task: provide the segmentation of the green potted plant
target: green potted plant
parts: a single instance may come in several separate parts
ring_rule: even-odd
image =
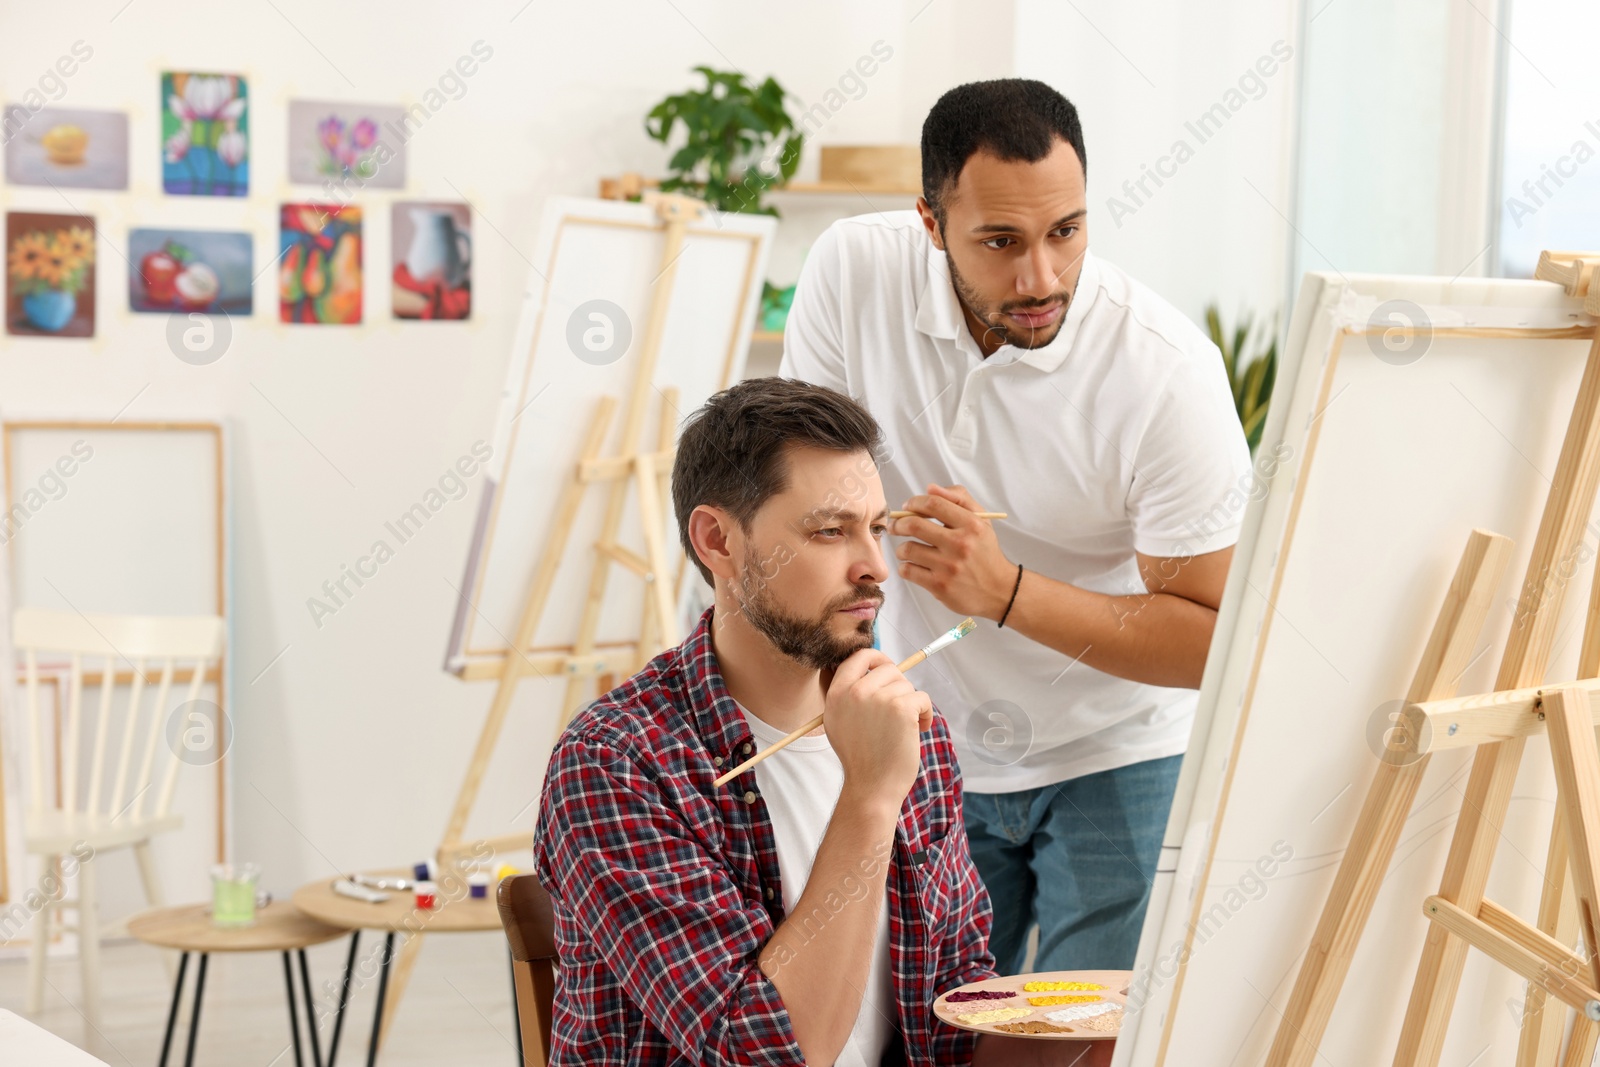
[[[652,108],[644,121],[648,135],[666,145],[681,125],[684,141],[667,163],[671,175],[660,183],[663,191],[680,191],[696,196],[719,210],[777,215],[777,209],[761,201],[766,188],[786,182],[798,168],[804,139],[784,105],[788,94],[771,76],[754,86],[741,73],[698,66],[693,69],[705,78],[705,86],[668,96]],[[782,143],[768,167],[760,166],[781,138]]]
[[[1257,343],[1257,351],[1246,359],[1245,346],[1251,339],[1251,318],[1247,315],[1229,337],[1223,326],[1218,307],[1213,303],[1206,308],[1205,319],[1208,334],[1220,351],[1227,374],[1236,408],[1252,456],[1259,445],[1275,379],[1277,359],[1277,343],[1275,332],[1271,330],[1264,349]]]

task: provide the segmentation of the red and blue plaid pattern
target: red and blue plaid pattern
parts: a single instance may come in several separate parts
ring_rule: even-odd
[[[804,1061],[779,992],[758,965],[759,954],[785,916],[772,825],[751,770],[717,790],[712,780],[756,750],[743,716],[726,690],[712,649],[709,609],[685,643],[656,657],[638,674],[580,713],[559,739],[549,761],[534,842],[536,870],[554,902],[558,964],[552,1025],[552,1065],[800,1064]],[[975,1035],[937,1020],[930,1005],[942,991],[996,975],[987,945],[992,917],[988,897],[970,857],[961,817],[961,778],[944,720],[938,714],[922,739],[922,771],[900,814],[887,883],[891,961],[901,1041],[909,1064],[970,1064]]]

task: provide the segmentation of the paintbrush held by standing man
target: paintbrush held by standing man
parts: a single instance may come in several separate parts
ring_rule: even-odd
[[[877,633],[884,651],[901,656],[964,614],[980,619],[979,630],[947,652],[921,681],[950,722],[966,785],[966,827],[972,854],[995,903],[992,951],[1005,974],[1023,970],[1030,928],[1039,928],[1034,970],[1131,969],[1220,600],[1254,472],[1218,350],[1178,310],[1090,250],[1084,137],[1074,105],[1043,82],[1009,79],[958,86],[941,97],[925,119],[921,147],[923,195],[913,211],[875,213],[835,223],[809,251],[785,329],[782,374],[849,393],[874,413],[891,448],[881,478],[893,506],[916,514],[892,520],[895,566]],[[986,507],[1006,512],[1003,525],[974,515]]]

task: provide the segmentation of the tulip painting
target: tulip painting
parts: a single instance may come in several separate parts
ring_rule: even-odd
[[[300,100],[289,101],[289,179],[292,183],[321,185],[330,197],[348,198],[361,189],[374,188],[405,188],[405,140],[417,124],[398,106]]]
[[[326,204],[283,204],[280,214],[280,257],[278,262],[281,321],[293,323],[328,324],[353,324],[362,322],[362,220],[360,207]]]
[[[164,191],[170,195],[246,196],[249,176],[248,96],[246,79],[238,75],[165,72],[161,81]]]
[[[27,336],[93,337],[95,326],[95,229],[92,217],[12,212],[6,219],[7,332]]]

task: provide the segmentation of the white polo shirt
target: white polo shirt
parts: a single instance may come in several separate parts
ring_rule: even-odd
[[[943,253],[934,248],[915,211],[843,219],[829,228],[809,252],[786,325],[781,374],[838,389],[864,403],[882,426],[891,452],[880,473],[891,509],[935,483],[966,485],[982,508],[1009,512],[994,528],[1008,559],[1042,575],[1107,595],[1145,593],[1134,551],[1157,556],[1198,555],[1235,544],[1254,477],[1220,354],[1199,329],[1160,297],[1089,253],[1059,334],[1047,346],[1027,351],[1006,345],[984,360],[963,318]],[[949,720],[967,789],[990,793],[1024,790],[1185,751],[1198,691],[1142,684],[1106,674],[985,619],[977,631],[918,669],[914,679]],[[882,646],[898,660],[961,619],[925,590],[891,572],[877,630]]]

